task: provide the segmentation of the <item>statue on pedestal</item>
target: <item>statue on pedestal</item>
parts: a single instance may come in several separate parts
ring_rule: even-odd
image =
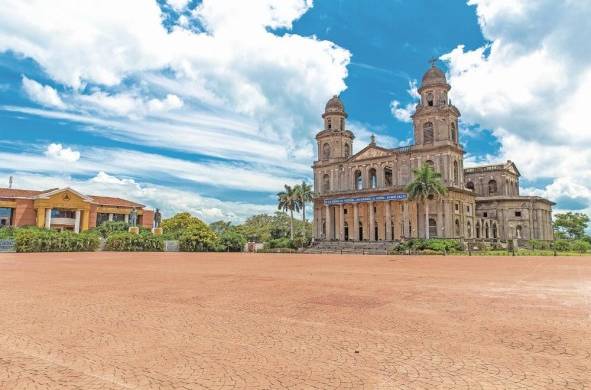
[[[160,227],[161,219],[161,214],[158,208],[157,208],[154,215],[154,226],[155,228],[159,228]]]
[[[129,215],[129,223],[131,227],[136,227],[137,223],[137,212],[135,208],[133,208]]]

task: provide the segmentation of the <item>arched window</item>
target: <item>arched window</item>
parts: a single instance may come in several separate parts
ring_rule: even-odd
[[[323,192],[325,192],[325,193],[330,191],[330,178],[328,174],[325,174],[323,177],[323,182],[322,189],[323,187]]]
[[[488,182],[488,189],[489,195],[493,195],[496,194],[497,190],[497,184],[496,180],[493,179]]]
[[[485,237],[486,239],[490,238],[490,228],[488,222],[486,222],[484,226],[485,232]]]
[[[476,238],[480,238],[481,234],[481,225],[479,220],[476,224]]]
[[[432,144],[434,139],[433,124],[430,122],[426,122],[423,126],[423,143],[426,144]]]
[[[384,169],[384,174],[385,186],[392,186],[393,184],[393,183],[392,169],[388,167],[385,168]]]
[[[521,239],[522,237],[522,229],[521,225],[517,225],[516,228],[516,238]]]
[[[347,158],[350,156],[350,147],[348,143],[345,143],[344,150],[344,157]]]
[[[457,143],[457,134],[456,130],[455,123],[452,122],[451,125],[451,138],[452,142]]]
[[[495,224],[493,224],[492,231],[492,238],[496,239],[498,238],[497,235],[497,225]]]
[[[467,238],[471,238],[472,236],[472,230],[471,223],[469,220],[467,223],[467,229],[466,234]]]
[[[361,171],[357,170],[354,175],[355,183],[355,189],[358,190],[364,189],[363,188],[363,183]]]
[[[471,190],[474,191],[474,183],[471,181],[470,181],[466,184],[466,188]]]
[[[330,129],[332,128],[332,122],[331,118],[328,118],[327,121],[327,128]]]
[[[327,143],[325,143],[322,148],[322,152],[323,158],[324,159],[326,160],[330,158],[331,151],[330,149],[330,145]]]
[[[459,171],[458,162],[456,161],[454,161],[453,168],[453,181],[457,184],[459,181]]]
[[[437,237],[437,223],[435,219],[433,218],[429,218],[429,237],[432,238]]]
[[[458,237],[461,235],[460,226],[460,224],[459,219],[456,219],[455,222],[455,236]]]
[[[427,95],[427,105],[429,106],[433,106],[433,102],[434,98],[433,94],[430,91]]]
[[[375,168],[371,168],[369,171],[369,178],[370,188],[375,189],[373,188],[377,188],[377,173]]]

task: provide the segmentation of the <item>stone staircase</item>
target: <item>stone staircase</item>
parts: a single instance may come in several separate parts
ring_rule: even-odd
[[[347,241],[343,242],[337,241],[316,241],[309,247],[304,250],[304,253],[314,253],[319,254],[323,253],[330,254],[345,254],[349,253],[354,254],[378,254],[383,255],[388,254],[388,250],[393,246],[394,242],[390,241],[378,241],[374,242],[366,241]]]

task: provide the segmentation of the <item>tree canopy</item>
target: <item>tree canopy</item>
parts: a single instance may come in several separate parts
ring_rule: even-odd
[[[555,214],[553,226],[557,236],[557,238],[561,238],[580,239],[585,238],[585,231],[587,228],[590,220],[589,216],[583,213],[578,213],[569,212],[565,213]]]

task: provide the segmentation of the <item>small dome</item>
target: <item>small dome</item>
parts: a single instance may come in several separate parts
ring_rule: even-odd
[[[331,99],[328,100],[325,107],[325,112],[340,112],[344,113],[344,106],[342,102],[338,96],[334,95]]]
[[[447,81],[444,72],[437,67],[433,65],[424,75],[422,79],[422,86],[426,86],[440,84],[447,84]]]

